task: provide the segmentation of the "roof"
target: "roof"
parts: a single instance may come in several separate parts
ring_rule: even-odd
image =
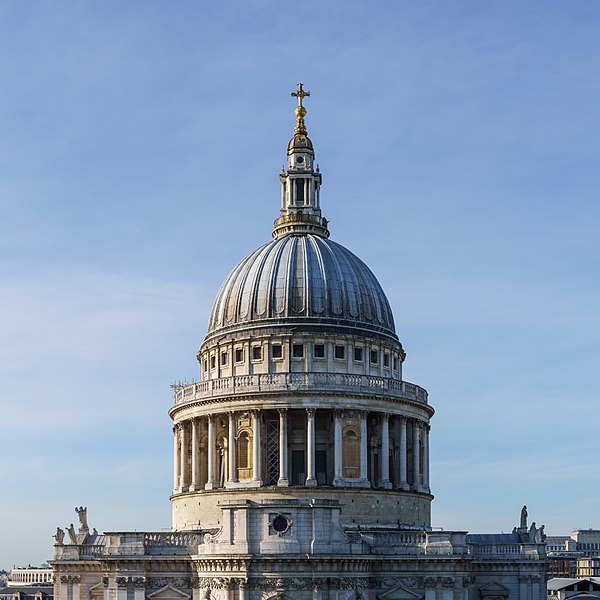
[[[507,534],[503,533],[496,533],[494,534],[467,534],[466,539],[467,543],[482,545],[499,544],[519,544],[519,536],[515,533],[511,533]]]
[[[397,342],[392,311],[383,289],[370,269],[357,257],[343,246],[318,235],[284,235],[263,245],[243,259],[233,270],[222,285],[214,303],[209,322],[207,339],[216,333],[220,334],[235,330],[259,326],[290,325],[298,328],[306,325],[324,327],[349,327],[355,330],[367,330],[383,334]]]

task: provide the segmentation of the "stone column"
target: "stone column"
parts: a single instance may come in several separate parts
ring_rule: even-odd
[[[181,440],[180,483],[180,491],[182,492],[188,490],[187,469],[187,438],[186,423],[182,421],[181,426]]]
[[[178,455],[179,451],[179,429],[178,425],[173,425],[174,441],[174,463],[173,467],[174,471],[174,476],[173,493],[177,493],[179,489],[180,483],[180,478],[179,467],[180,463]]]
[[[315,408],[307,408],[307,435],[306,439],[307,465],[307,476],[305,484],[307,486],[316,486],[317,484],[314,471],[315,465],[315,425],[314,421],[315,413]]]
[[[69,577],[65,575],[61,576],[60,577],[60,600],[68,600],[68,595]]]
[[[237,482],[236,439],[236,427],[235,413],[230,411],[229,416],[228,443],[228,483],[231,484]]]
[[[76,575],[71,577],[72,589],[72,596],[71,600],[80,600],[80,591],[81,577],[78,575]]]
[[[413,422],[413,489],[417,491],[420,487],[420,478],[419,435],[420,430],[419,421],[415,419]]]
[[[277,485],[281,487],[286,487],[289,485],[288,476],[288,459],[287,436],[287,409],[283,408],[278,410],[279,414],[279,478]]]
[[[134,600],[145,600],[145,577],[133,577],[134,593]]]
[[[343,484],[342,461],[342,411],[338,410],[334,410],[334,479],[333,486],[340,486]]]
[[[110,600],[110,596],[109,579],[108,577],[103,577],[102,581],[103,585],[103,600]]]
[[[423,454],[423,486],[427,492],[430,488],[429,479],[429,427],[426,423],[423,428],[423,447],[424,451]]]
[[[382,486],[386,489],[391,489],[392,485],[390,481],[389,472],[389,413],[383,413],[381,416],[381,437],[382,441],[381,448],[381,456],[380,460],[381,478]]]
[[[191,422],[191,483],[189,488],[190,492],[199,489],[199,475],[198,452],[198,422],[197,418],[193,418]]]
[[[215,443],[216,445],[215,436],[215,424],[214,417],[212,414],[208,416],[207,457],[207,482],[205,485],[205,490],[212,490],[215,486]]]
[[[253,473],[252,481],[262,486],[261,473],[261,444],[260,411],[257,410],[252,411],[253,423],[253,443],[252,447],[253,453],[253,461],[252,463]]]
[[[405,490],[409,489],[407,478],[407,421],[405,417],[400,417],[399,461],[399,488]]]
[[[367,466],[368,454],[367,450],[368,446],[367,433],[367,411],[360,411],[360,432],[361,436],[360,445],[360,473],[359,478],[361,482],[369,487],[369,484],[367,472]]]
[[[128,592],[128,581],[127,577],[120,576],[116,577],[117,593],[117,600],[127,600]]]

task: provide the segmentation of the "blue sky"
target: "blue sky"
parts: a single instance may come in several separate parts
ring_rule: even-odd
[[[210,307],[220,283],[237,261],[268,239],[279,207],[278,175],[293,128],[291,89],[301,80],[310,91],[307,122],[324,178],[321,202],[334,239],[357,253],[379,277],[393,307],[398,332],[406,350],[405,378],[427,388],[436,411],[431,434],[433,525],[481,532],[511,530],[526,502],[531,518],[553,535],[600,523],[596,499],[600,493],[598,473],[599,257],[600,2],[456,0],[304,3],[155,1],[58,2],[13,0],[0,3],[0,394],[3,440],[0,458],[0,567],[41,562],[52,556],[52,532],[75,520],[74,505],[87,505],[90,525],[102,530],[169,528],[172,473],[169,382],[197,376],[196,352],[204,336]]]

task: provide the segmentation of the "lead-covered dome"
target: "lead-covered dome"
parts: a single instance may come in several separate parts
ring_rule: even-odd
[[[210,317],[207,337],[223,330],[237,329],[241,324],[246,328],[270,325],[318,325],[322,327],[347,326],[357,329],[365,329],[397,339],[391,308],[382,288],[370,269],[357,257],[344,247],[322,236],[310,234],[281,236],[255,250],[238,264],[223,283],[214,303]]]

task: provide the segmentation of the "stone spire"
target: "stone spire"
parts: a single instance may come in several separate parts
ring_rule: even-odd
[[[303,105],[304,98],[309,97],[311,92],[303,90],[303,84],[299,83],[296,91],[290,94],[299,101],[295,111],[296,120],[293,137],[288,144],[287,155],[287,169],[283,167],[280,179],[282,189],[280,217],[274,222],[273,238],[291,234],[300,235],[310,233],[329,238],[329,232],[327,228],[327,220],[321,216],[320,203],[320,188],[322,181],[322,176],[318,168],[314,166],[314,151],[312,143],[307,134],[307,130],[304,118],[307,113],[306,109]]]

